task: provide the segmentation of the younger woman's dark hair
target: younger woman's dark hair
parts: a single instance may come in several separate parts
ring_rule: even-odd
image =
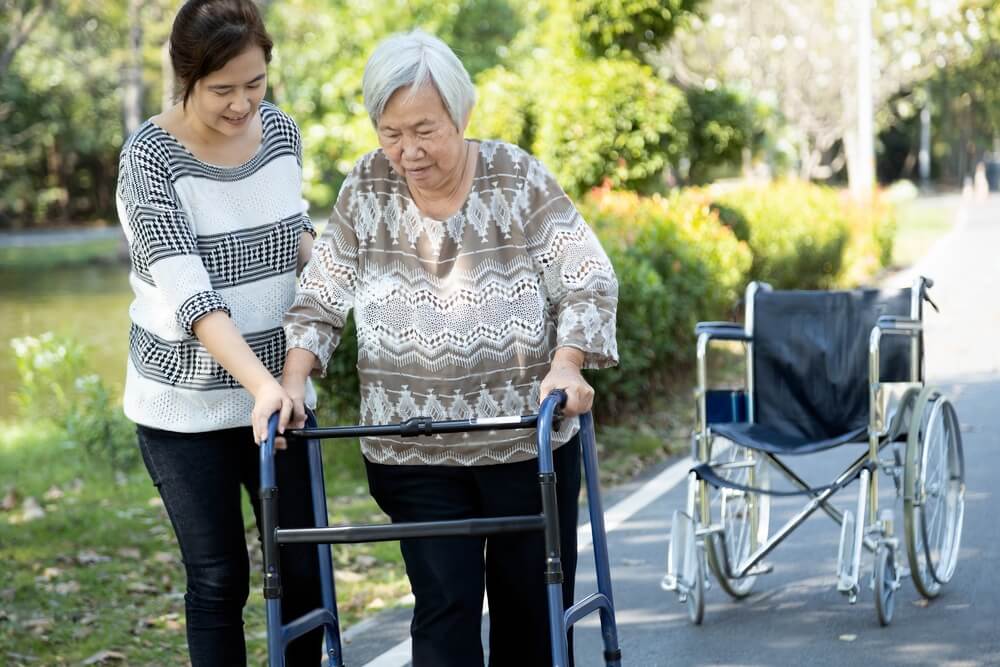
[[[181,99],[184,105],[192,93],[197,81],[222,68],[232,59],[253,46],[259,46],[264,52],[265,62],[270,63],[273,43],[267,32],[258,8],[252,0],[188,0],[177,13],[170,36],[170,56],[175,75],[181,87]]]

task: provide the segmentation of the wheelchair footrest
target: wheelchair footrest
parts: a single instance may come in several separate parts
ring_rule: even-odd
[[[774,571],[774,566],[768,563],[758,563],[747,571],[743,576],[747,577],[770,574]]]

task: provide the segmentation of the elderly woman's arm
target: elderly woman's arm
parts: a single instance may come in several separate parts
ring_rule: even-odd
[[[618,285],[612,265],[597,238],[555,180],[536,159],[529,158],[525,181],[528,204],[524,216],[529,251],[540,267],[550,302],[555,306],[557,318],[557,346],[549,372],[542,381],[541,394],[543,398],[554,389],[564,389],[568,396],[565,413],[570,416],[588,411],[592,406],[594,391],[579,372],[584,368],[603,368],[617,365],[616,320]]]
[[[303,426],[305,417],[304,404],[306,378],[313,373],[323,375],[330,357],[341,340],[342,331],[354,302],[358,268],[358,241],[351,220],[353,192],[353,178],[349,177],[341,188],[336,205],[322,236],[312,250],[312,255],[300,278],[294,302],[285,315],[284,322],[287,354],[282,374],[282,385],[294,401],[290,424],[294,427]]]

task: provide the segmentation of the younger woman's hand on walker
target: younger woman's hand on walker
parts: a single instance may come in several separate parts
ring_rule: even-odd
[[[268,433],[268,423],[271,416],[275,413],[279,413],[279,419],[277,433],[282,435],[291,418],[294,406],[293,401],[286,390],[276,380],[272,379],[253,392],[255,401],[251,416],[255,442],[259,445],[266,440]],[[285,448],[284,438],[275,443],[277,448],[281,449]]]

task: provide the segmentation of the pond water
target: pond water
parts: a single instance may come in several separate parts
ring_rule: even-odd
[[[124,379],[129,324],[128,307],[133,297],[128,282],[128,267],[124,264],[102,264],[64,268],[46,269],[42,271],[0,270],[0,396],[0,418],[13,417],[15,409],[11,396],[17,384],[16,366],[10,341],[16,337],[39,334],[48,331],[73,338],[87,347],[91,370],[99,373],[118,394]]]

